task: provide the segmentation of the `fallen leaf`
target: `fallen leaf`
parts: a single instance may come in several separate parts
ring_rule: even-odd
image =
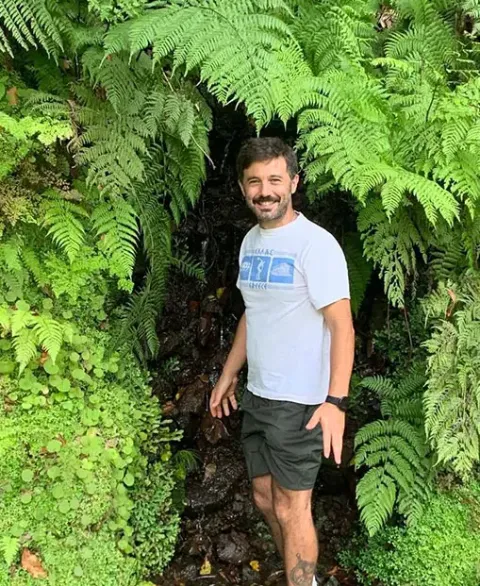
[[[217,299],[221,299],[224,293],[226,288],[224,287],[219,287],[221,288],[217,288],[216,293]]]
[[[43,351],[40,358],[40,364],[42,365],[46,362],[49,357],[49,353],[47,351]]]
[[[30,574],[34,578],[46,578],[48,575],[43,567],[39,557],[32,553],[29,549],[26,548],[22,550],[21,563],[22,568]]]
[[[249,565],[255,572],[259,572],[260,570],[260,563],[256,560],[252,560]]]
[[[6,91],[7,100],[9,104],[9,105],[14,106],[18,104],[18,92],[17,87],[14,86],[12,87]]]
[[[200,575],[204,576],[205,575],[210,575],[212,572],[212,567],[210,562],[207,557],[204,561],[200,569]]]
[[[337,574],[340,568],[338,567],[340,566],[334,566],[332,569],[327,572],[328,575],[333,576]]]
[[[448,294],[450,297],[452,302],[449,306],[446,311],[446,317],[451,317],[454,308],[457,301],[457,298],[455,292],[451,289],[447,289]]]
[[[201,382],[206,383],[210,382],[209,381],[209,376],[206,374],[202,374],[197,377],[199,378]]]
[[[215,463],[211,463],[205,466],[205,470],[203,482],[205,482],[215,476],[217,470],[217,466]]]

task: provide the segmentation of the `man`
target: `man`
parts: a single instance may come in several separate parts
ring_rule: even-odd
[[[296,157],[292,149],[276,138],[254,138],[241,147],[237,162],[240,187],[247,203],[258,219],[258,224],[248,232],[241,246],[238,285],[244,298],[246,310],[239,322],[233,345],[210,400],[210,411],[214,417],[229,416],[231,408],[237,409],[235,393],[239,371],[248,358],[248,385],[241,403],[244,414],[242,438],[249,475],[252,480],[254,502],[266,518],[279,551],[283,558],[288,586],[314,586],[318,547],[311,511],[311,495],[323,454],[328,458],[332,450],[335,461],[340,465],[345,419],[345,411],[354,354],[354,334],[350,309],[348,275],[344,255],[334,237],[293,209],[291,196],[296,190],[299,178]]]

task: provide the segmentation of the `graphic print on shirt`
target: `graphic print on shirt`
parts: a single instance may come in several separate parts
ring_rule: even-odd
[[[288,255],[288,253],[272,250],[256,249],[248,252],[242,259],[240,269],[240,280],[246,284],[251,288],[260,288],[267,289],[271,286],[278,288],[292,288],[294,283],[295,255]]]

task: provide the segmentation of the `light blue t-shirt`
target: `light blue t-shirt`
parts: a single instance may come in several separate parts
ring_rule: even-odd
[[[328,392],[330,376],[330,334],[320,310],[333,302],[350,297],[347,267],[344,255],[337,241],[330,233],[307,219],[300,213],[295,220],[279,228],[262,229],[258,224],[248,232],[243,241],[240,252],[240,270],[237,284],[242,294],[246,309],[248,378],[248,389],[254,394],[264,398],[290,401],[307,405],[323,403]]]

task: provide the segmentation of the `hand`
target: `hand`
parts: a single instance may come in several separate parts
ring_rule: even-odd
[[[343,437],[345,426],[345,413],[332,404],[328,403],[322,403],[315,411],[310,420],[306,425],[306,429],[313,430],[319,423],[322,428],[323,436],[324,454],[327,459],[330,455],[331,448],[333,450],[334,459],[337,465],[341,465],[341,459],[343,443]]]
[[[238,379],[237,375],[228,375],[222,374],[214,388],[210,400],[210,411],[213,417],[217,417],[222,418],[223,415],[228,416],[230,415],[230,404],[234,411],[238,408],[238,406],[235,395]]]

